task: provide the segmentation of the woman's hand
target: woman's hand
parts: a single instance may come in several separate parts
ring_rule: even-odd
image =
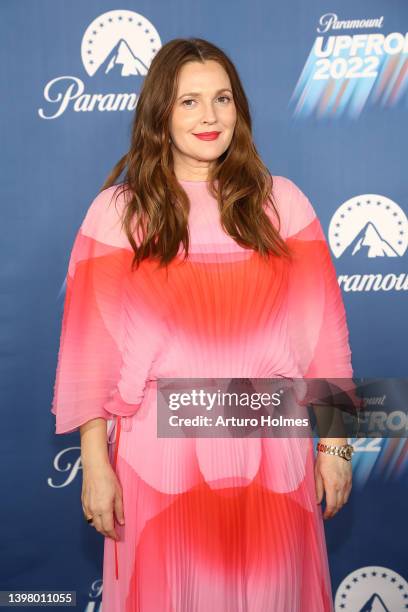
[[[114,527],[114,517],[120,524],[124,524],[123,502],[122,489],[118,479],[112,467],[108,461],[98,463],[83,468],[83,478],[81,500],[84,513],[86,517],[93,517],[92,525],[103,535],[111,538],[115,540],[119,539]]]
[[[352,486],[352,468],[351,461],[347,461],[338,456],[321,452],[317,452],[315,464],[315,478],[317,502],[319,505],[322,501],[324,492],[326,497],[326,507],[323,515],[323,519],[332,518],[348,500]]]

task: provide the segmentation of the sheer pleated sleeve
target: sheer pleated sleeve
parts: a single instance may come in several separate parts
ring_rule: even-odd
[[[75,238],[70,257],[66,279],[66,290],[57,365],[51,411],[56,417],[56,434],[69,433],[79,429],[80,425],[91,419],[99,417],[109,419],[113,416],[106,408],[107,402],[117,391],[117,385],[123,363],[124,327],[123,288],[130,269],[133,252],[120,227],[120,219],[113,195],[115,185],[98,194],[91,204]]]
[[[289,320],[293,346],[303,376],[313,378],[351,378],[353,373],[345,308],[334,265],[326,239],[319,220],[312,205],[307,197],[293,182],[289,180],[289,217],[287,221],[287,242],[292,248],[295,254],[291,270],[289,287]]]

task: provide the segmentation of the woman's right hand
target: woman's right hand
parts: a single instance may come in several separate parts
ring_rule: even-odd
[[[92,517],[94,521],[90,524],[104,536],[109,537],[115,540],[119,539],[114,526],[115,517],[118,522],[122,525],[124,524],[123,499],[122,488],[116,474],[108,460],[91,464],[83,467],[83,476],[81,500],[85,517]]]

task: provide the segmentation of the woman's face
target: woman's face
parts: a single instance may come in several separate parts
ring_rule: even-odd
[[[177,94],[170,119],[169,129],[171,138],[175,173],[180,178],[187,179],[196,177],[206,179],[210,165],[225,152],[231,142],[237,117],[230,80],[225,70],[217,61],[208,60],[203,63],[199,62],[189,62],[183,66],[180,72]],[[212,133],[217,131],[219,136],[210,140],[199,139],[195,134]]]

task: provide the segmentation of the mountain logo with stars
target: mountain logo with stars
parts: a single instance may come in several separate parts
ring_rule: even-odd
[[[403,257],[408,245],[408,220],[402,208],[392,200],[384,196],[376,194],[364,194],[350,199],[343,203],[335,212],[330,222],[328,233],[328,238],[331,249],[336,258],[343,256],[348,256],[356,259],[396,257]]]
[[[98,70],[106,74],[112,71],[119,72],[120,76],[141,75],[145,76],[147,74],[148,68],[140,59],[135,56],[125,40],[121,39],[110,53],[109,55],[99,68]]]
[[[388,568],[379,566],[370,566],[357,569],[346,576],[340,584],[335,594],[335,612],[391,612],[408,609],[408,585],[405,579],[398,573]]]
[[[58,75],[52,78],[45,84],[43,92],[44,105],[37,108],[38,117],[45,120],[54,120],[71,111],[76,117],[78,113],[135,112],[138,100],[140,87],[154,57],[162,46],[159,34],[151,22],[142,15],[130,10],[117,9],[101,14],[90,23],[82,37],[81,54],[82,63],[88,77],[94,77],[92,84],[89,79],[82,80],[79,76],[70,74]],[[72,45],[77,40],[73,38]]]
[[[112,10],[102,14],[93,20],[84,33],[81,46],[81,56],[84,67],[89,76],[93,76],[97,73],[107,74],[116,73],[122,77],[137,76],[145,76],[154,56],[161,46],[161,42],[158,32],[151,23],[143,16],[131,10]]]

